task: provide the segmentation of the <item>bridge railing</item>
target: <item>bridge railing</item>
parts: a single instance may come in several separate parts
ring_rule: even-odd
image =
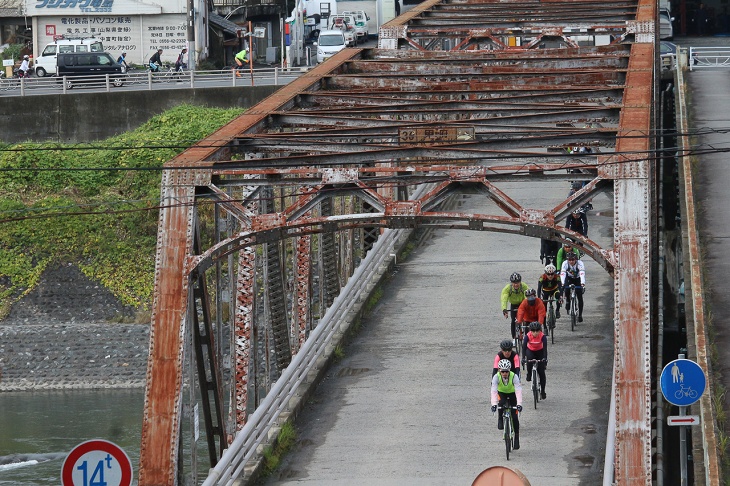
[[[209,71],[187,71],[179,72],[163,71],[156,73],[143,70],[131,69],[121,77],[105,75],[62,77],[57,76],[20,78],[0,78],[0,96],[24,96],[59,93],[101,91],[112,92],[116,90],[146,90],[192,88],[205,88],[227,86],[285,85],[308,71],[308,67],[285,68],[274,67],[241,70],[237,74],[229,68]],[[115,78],[122,81],[115,84]]]
[[[224,453],[203,484],[204,486],[219,485],[231,485],[237,479],[245,476],[247,464],[254,464],[258,460],[259,446],[264,445],[268,439],[271,430],[278,426],[283,414],[293,408],[292,403],[299,400],[298,393],[312,378],[334,348],[352,320],[352,316],[362,304],[376,282],[384,273],[398,250],[398,246],[404,243],[411,229],[386,229],[344,287],[324,316],[290,364],[284,371],[261,403]]]
[[[690,55],[689,64],[690,71],[697,69],[705,69],[728,68],[730,67],[730,47],[690,47],[689,50]]]

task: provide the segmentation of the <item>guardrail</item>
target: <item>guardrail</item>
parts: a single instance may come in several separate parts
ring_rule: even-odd
[[[16,78],[0,78],[0,95],[22,96],[59,93],[66,93],[71,89],[82,88],[96,92],[103,91],[146,89],[146,90],[163,89],[198,88],[233,86],[284,85],[308,71],[308,67],[286,68],[275,67],[238,71],[239,77],[230,69],[207,71],[184,71],[180,72],[164,71],[156,73],[131,69],[123,75],[64,76]]]
[[[387,267],[394,258],[397,246],[405,241],[411,229],[386,229],[352,276],[290,364],[283,372],[263,401],[250,417],[244,427],[240,430],[215,467],[211,471],[202,486],[223,485],[231,485],[239,478],[244,476],[246,466],[257,459],[259,452],[258,448],[269,440],[270,430],[278,426],[281,415],[293,408],[290,403],[298,403],[298,390],[311,379],[312,373],[316,373],[323,364],[327,355],[331,353],[351,322],[353,315],[363,304],[362,299],[367,297],[375,284],[384,273]]]
[[[730,47],[690,47],[689,50],[690,57],[689,64],[690,71],[697,69],[704,69],[723,68],[730,67]]]

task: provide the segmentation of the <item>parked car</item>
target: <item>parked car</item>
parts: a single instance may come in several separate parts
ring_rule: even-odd
[[[105,75],[108,74],[113,85],[118,87],[124,84],[126,77],[126,71],[124,67],[116,62],[112,56],[106,52],[94,53],[71,53],[58,55],[57,74],[60,77],[66,77],[67,88],[71,88],[74,84],[81,83],[100,83],[105,82]]]
[[[659,9],[659,22],[660,40],[673,40],[673,27],[672,23],[675,19],[671,15],[669,10],[665,9]]]
[[[81,53],[86,52],[99,53],[104,52],[102,41],[97,38],[86,36],[59,35],[61,36],[55,36],[53,42],[46,45],[41,53],[35,60],[34,65],[36,75],[40,77],[56,75],[57,58],[58,54],[67,53]]]
[[[343,31],[338,29],[336,30],[322,30],[319,35],[317,40],[314,44],[317,48],[317,62],[319,63],[323,62],[346,47],[347,45]]]

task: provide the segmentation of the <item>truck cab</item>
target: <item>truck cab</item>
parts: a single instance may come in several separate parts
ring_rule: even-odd
[[[355,29],[358,40],[358,42],[362,42],[366,41],[369,35],[369,27],[368,22],[370,19],[368,15],[362,10],[354,10],[352,11],[344,11],[342,15],[348,15],[352,16],[355,22]]]
[[[340,30],[343,32],[348,47],[353,47],[357,45],[358,39],[355,28],[355,19],[350,15],[334,15],[330,17],[330,30]]]

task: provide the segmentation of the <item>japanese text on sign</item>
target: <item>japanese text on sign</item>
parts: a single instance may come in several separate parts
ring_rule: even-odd
[[[427,145],[445,142],[456,141],[474,140],[474,127],[427,127],[425,128],[403,128],[399,129],[399,141],[403,144],[418,144]]]

